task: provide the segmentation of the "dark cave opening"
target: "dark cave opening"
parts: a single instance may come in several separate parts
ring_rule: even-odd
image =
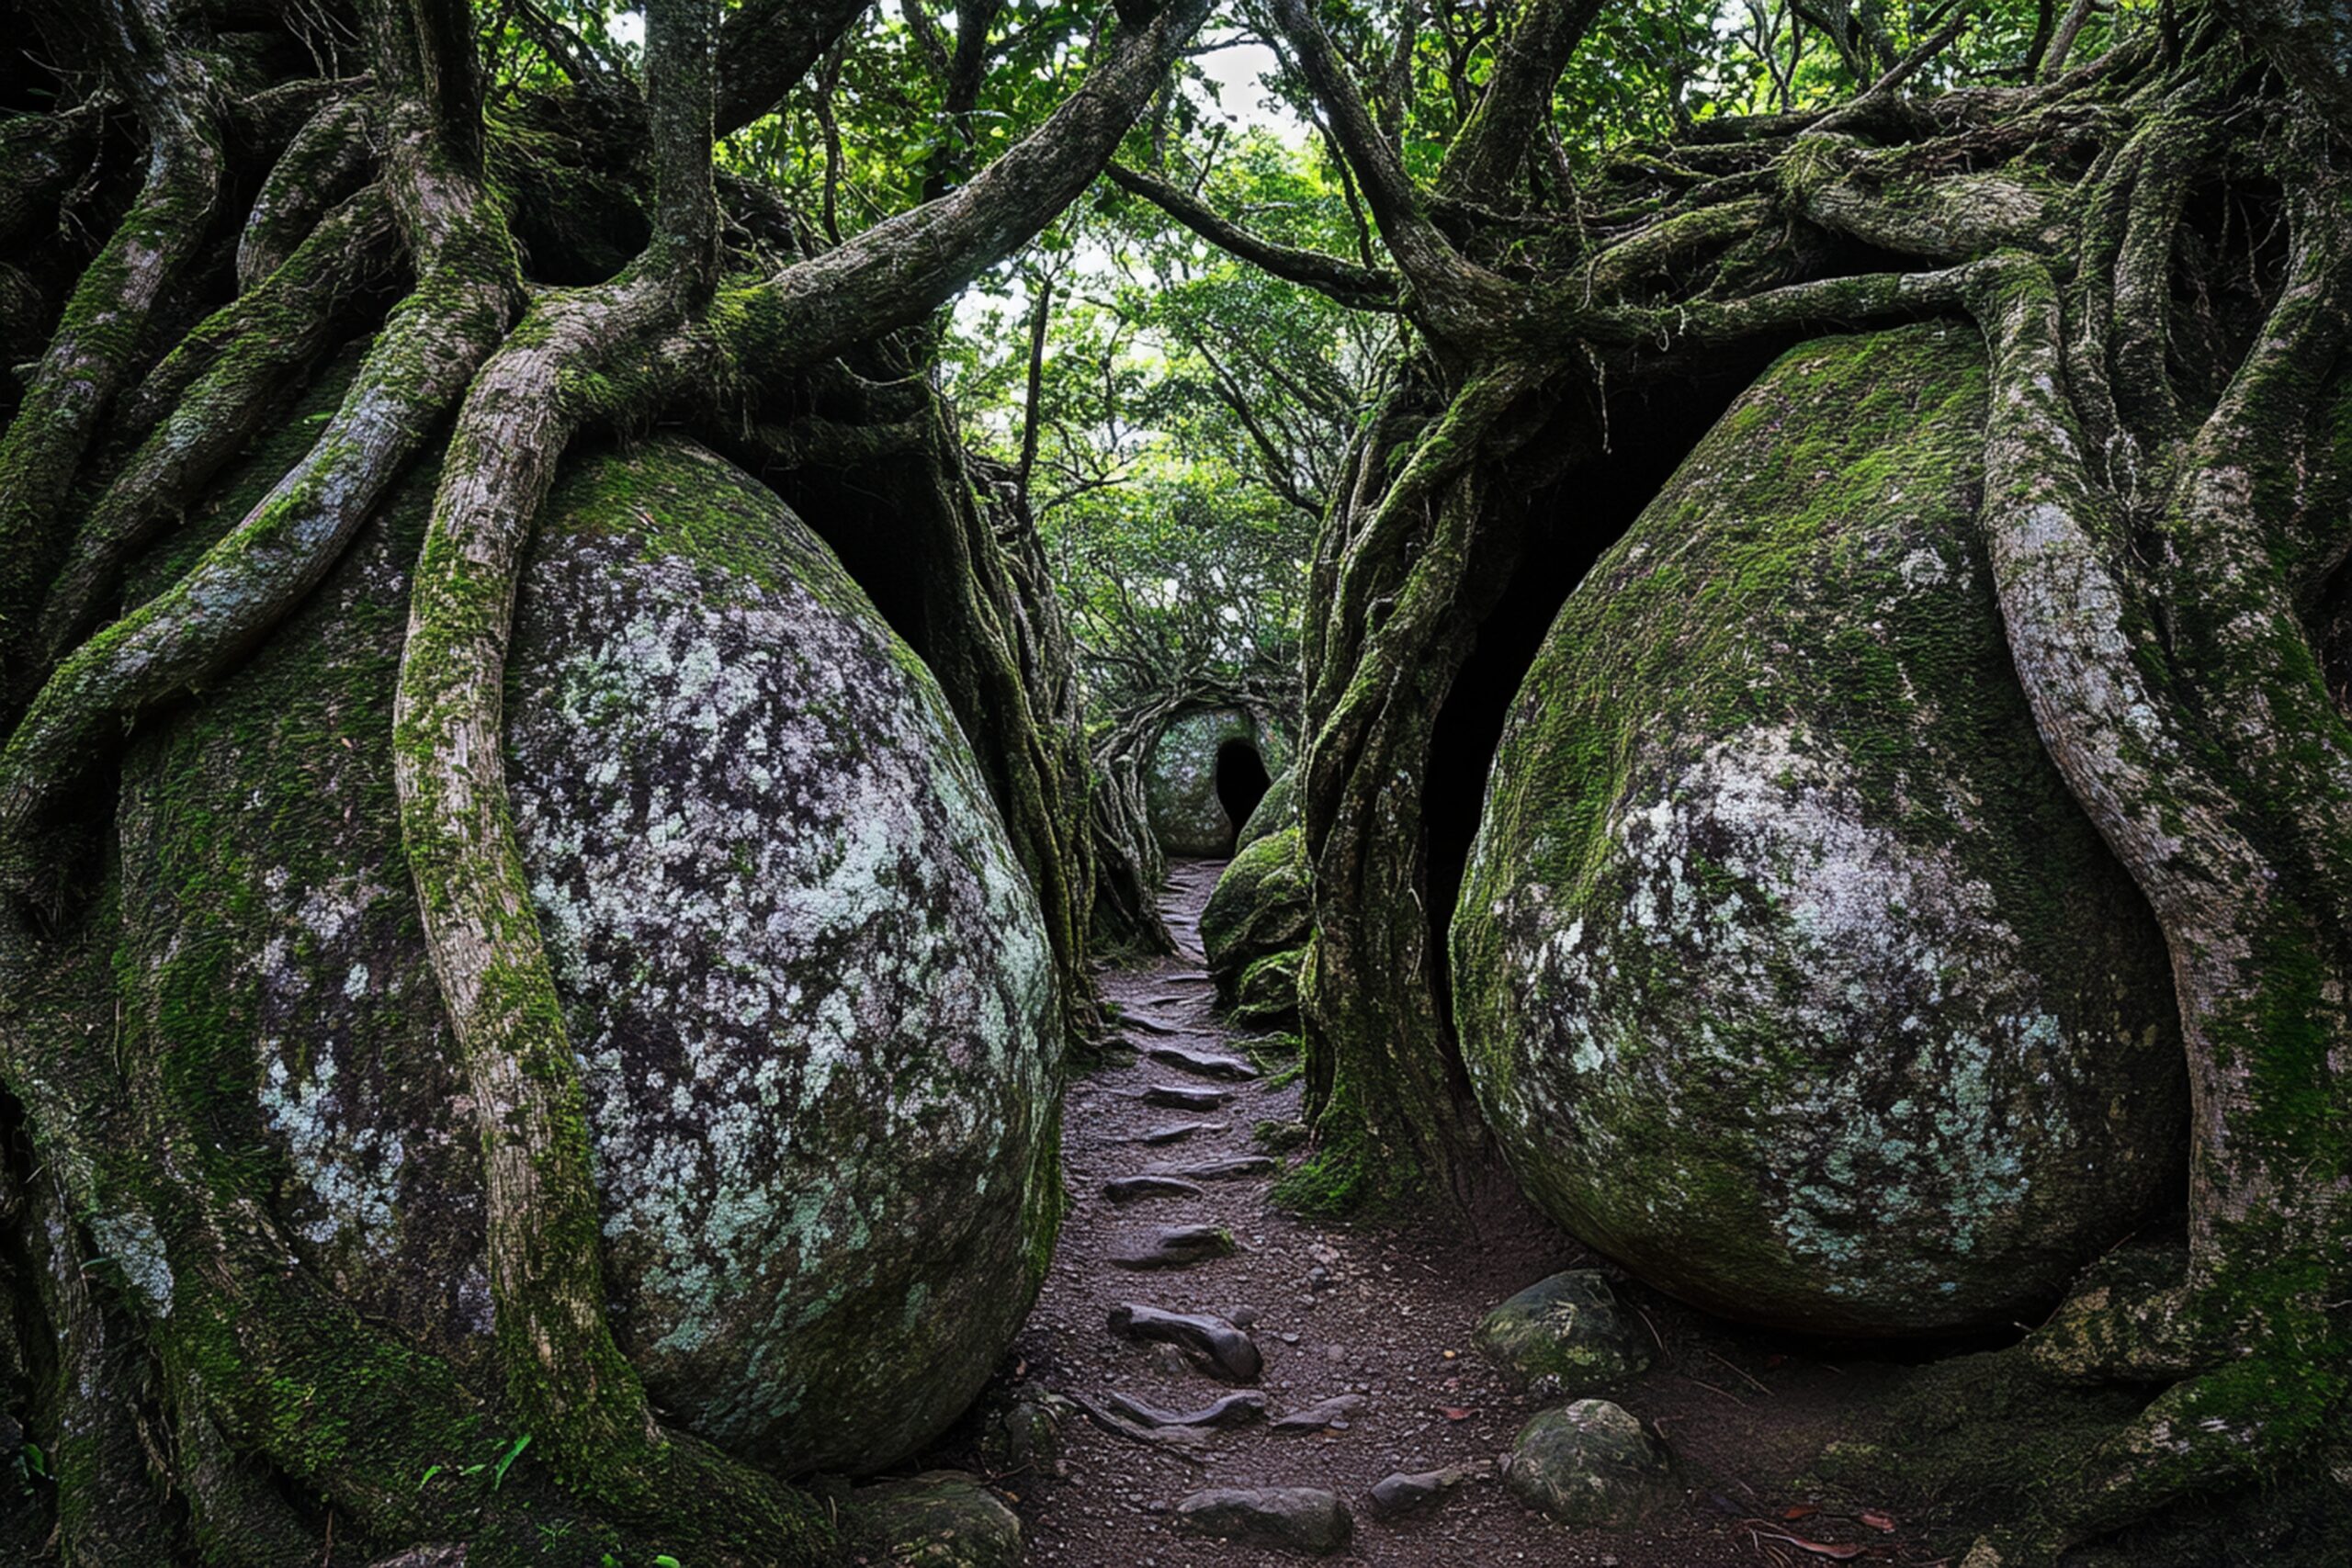
[[[1212,782],[1220,804],[1237,836],[1271,786],[1271,780],[1258,748],[1246,739],[1227,739],[1219,747],[1213,762]],[[1228,842],[1228,854],[1234,846]]]
[[[1564,419],[1559,439],[1591,446],[1555,484],[1528,498],[1518,565],[1502,581],[1433,727],[1424,797],[1423,850],[1428,902],[1432,919],[1439,1007],[1452,1030],[1447,932],[1483,808],[1490,763],[1512,705],[1550,627],[1568,596],[1596,563],[1628,530],[1706,432],[1772,362],[1802,337],[1747,344],[1686,378],[1610,395],[1604,432],[1599,412],[1579,407]]]
[[[786,469],[768,463],[756,449],[725,440],[722,431],[696,432],[763,479],[822,539],[894,631],[928,663],[934,662],[927,585],[922,565],[928,553],[935,553],[940,497],[928,465],[911,463],[845,472],[814,465]]]

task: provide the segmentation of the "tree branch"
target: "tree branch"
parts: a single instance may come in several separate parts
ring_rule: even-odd
[[[1272,0],[1272,10],[1295,52],[1303,75],[1329,118],[1334,134],[1356,175],[1384,239],[1428,316],[1422,324],[1440,337],[1458,344],[1488,339],[1508,325],[1513,295],[1504,281],[1462,257],[1434,226],[1396,153],[1375,126],[1354,83],[1304,0]]]
[[[1103,43],[1104,57],[1043,125],[950,194],[877,224],[825,254],[798,263],[760,284],[723,292],[707,328],[737,366],[766,375],[817,363],[848,345],[921,321],[978,274],[1025,243],[1082,192],[1156,94],[1170,64],[1204,17],[1211,0],[1170,0],[1146,27],[1116,28]]]
[[[1554,87],[1601,7],[1602,0],[1533,0],[1499,51],[1479,105],[1449,149],[1438,177],[1438,190],[1445,196],[1481,201],[1496,200],[1503,194],[1531,149],[1541,145],[1537,128],[1547,122]]]
[[[1225,219],[1176,186],[1114,161],[1103,173],[1123,189],[1149,201],[1200,237],[1275,276],[1302,285],[1351,308],[1387,311],[1398,310],[1399,280],[1392,274],[1316,251],[1294,247],[1262,238]]]
[[[741,129],[775,107],[846,30],[868,9],[874,0],[751,0],[725,17],[718,33],[716,133],[724,136]]]

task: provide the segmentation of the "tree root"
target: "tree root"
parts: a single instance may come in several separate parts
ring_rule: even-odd
[[[244,446],[288,384],[328,348],[334,325],[358,297],[388,278],[395,253],[389,206],[373,191],[362,193],[323,220],[277,273],[201,327],[149,378],[171,384],[157,402],[172,411],[117,476],[76,534],[42,606],[38,634],[50,660],[61,657],[87,624],[122,563]],[[220,344],[206,368],[192,380],[177,368],[182,359],[199,357],[193,344],[199,336]]]
[[[39,369],[0,445],[0,702],[23,694],[32,682],[25,648],[31,615],[61,541],[55,536],[63,503],[106,409],[130,372],[142,333],[166,287],[188,259],[212,214],[222,168],[217,130],[205,104],[210,85],[199,67],[167,44],[161,21],[141,0],[111,0],[100,29],[110,39],[116,72],[130,80],[151,150],[147,183],[98,257],[79,279]]]

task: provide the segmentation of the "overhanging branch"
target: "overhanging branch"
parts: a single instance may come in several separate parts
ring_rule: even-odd
[[[1252,233],[1167,182],[1114,162],[1103,173],[1123,189],[1153,204],[1200,237],[1273,276],[1311,288],[1350,308],[1386,311],[1398,310],[1399,280],[1392,274],[1317,251],[1286,245]]]

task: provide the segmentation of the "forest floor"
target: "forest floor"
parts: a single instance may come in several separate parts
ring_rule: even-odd
[[[1655,1367],[1609,1393],[1663,1437],[1675,1458],[1683,1501],[1637,1530],[1570,1529],[1521,1506],[1494,1474],[1523,1423],[1545,1404],[1513,1393],[1471,1346],[1479,1317],[1513,1292],[1563,1269],[1607,1266],[1526,1209],[1384,1224],[1301,1218],[1272,1204],[1272,1171],[1195,1182],[1199,1191],[1113,1202],[1104,1184],[1148,1170],[1259,1154],[1258,1124],[1295,1122],[1301,1092],[1275,1059],[1255,1081],[1216,1082],[1149,1059],[1152,1045],[1246,1056],[1248,1041],[1218,1021],[1198,949],[1197,920],[1222,863],[1174,863],[1163,907],[1184,953],[1103,977],[1136,1050],[1080,1074],[1070,1086],[1063,1136],[1070,1207],[1049,1277],[987,1408],[1003,1409],[1008,1388],[1041,1391],[1102,1408],[1116,1394],[1182,1413],[1235,1392],[1169,1348],[1114,1337],[1106,1321],[1124,1303],[1221,1315],[1246,1325],[1264,1360],[1257,1381],[1275,1418],[1348,1393],[1363,1403],[1318,1431],[1279,1431],[1264,1421],[1217,1431],[1197,1451],[1136,1439],[1073,1411],[1061,1424],[1057,1460],[987,1476],[1021,1513],[1030,1563],[1057,1568],[1212,1568],[1299,1560],[1265,1547],[1205,1539],[1179,1529],[1173,1508],[1187,1495],[1211,1487],[1316,1486],[1338,1494],[1355,1517],[1352,1542],[1328,1562],[1380,1565],[1591,1564],[1599,1568],[1692,1568],[1842,1560],[1922,1564],[1940,1560],[1901,1519],[1834,1514],[1800,1480],[1827,1441],[1845,1434],[1856,1409],[1902,1379],[1902,1366],[1791,1336],[1747,1330],[1685,1308],[1608,1270],[1619,1296],[1657,1343]],[[1223,1226],[1236,1250],[1187,1267],[1136,1272],[1112,1260],[1157,1226]],[[1391,1520],[1375,1519],[1364,1493],[1386,1474],[1483,1466],[1435,1507]],[[1223,1092],[1215,1110],[1167,1109],[1140,1098],[1154,1084]],[[977,1422],[933,1458],[973,1465]],[[1139,1142],[1145,1133],[1192,1120],[1208,1124],[1169,1144]]]

